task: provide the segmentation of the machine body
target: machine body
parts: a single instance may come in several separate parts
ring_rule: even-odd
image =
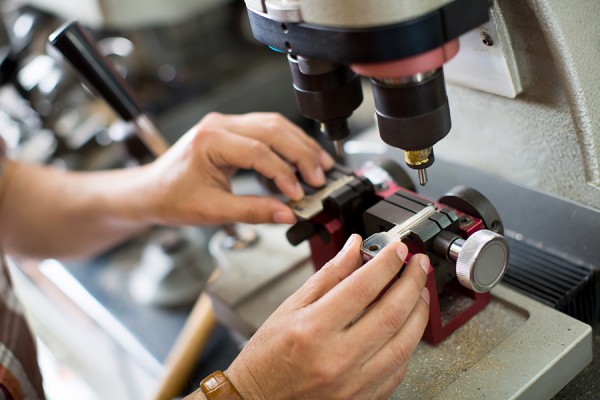
[[[350,133],[346,121],[363,100],[358,75],[370,78],[375,101],[375,110],[380,136],[387,144],[405,150],[405,160],[408,166],[419,171],[419,181],[423,186],[427,181],[426,169],[434,163],[433,145],[446,136],[451,126],[450,112],[446,93],[442,66],[458,52],[458,36],[488,21],[488,2],[484,0],[442,0],[398,2],[388,1],[340,1],[322,2],[309,0],[283,1],[264,1],[246,0],[253,33],[258,40],[276,50],[288,54],[298,105],[302,114],[319,122],[322,130],[335,144],[339,155],[343,155],[342,142]]]
[[[400,185],[396,181],[410,182],[407,175],[394,180],[382,166],[371,162],[354,174],[339,166],[329,173],[330,186],[310,194],[306,198],[290,204],[301,220],[288,231],[288,239],[293,245],[309,239],[313,264],[317,270],[338,253],[350,234],[358,233],[365,237],[362,252],[367,262],[389,243],[400,240],[408,246],[409,254],[428,253],[431,263],[426,285],[431,295],[429,322],[424,335],[425,340],[436,345],[466,322],[490,302],[489,292],[500,280],[508,263],[508,244],[503,235],[502,222],[491,204],[477,191],[459,186],[437,201],[431,201]],[[396,174],[402,169],[397,165],[393,170]]]

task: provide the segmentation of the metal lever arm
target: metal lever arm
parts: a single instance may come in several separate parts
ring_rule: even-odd
[[[50,37],[50,43],[61,52],[94,92],[106,100],[107,102],[120,117],[127,121],[132,121],[137,125],[139,137],[155,156],[159,156],[167,150],[168,144],[144,112],[132,89],[106,57],[100,51],[90,34],[77,22],[71,22],[57,29]]]

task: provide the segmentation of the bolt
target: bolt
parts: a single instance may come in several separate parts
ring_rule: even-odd
[[[469,216],[464,215],[460,217],[459,220],[460,225],[467,225],[471,224],[472,220]]]
[[[494,45],[494,42],[490,35],[484,30],[481,30],[480,35],[481,39],[483,44],[490,47]]]

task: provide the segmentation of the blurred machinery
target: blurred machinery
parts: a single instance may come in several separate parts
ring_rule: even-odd
[[[143,108],[152,116],[161,115],[160,127],[172,143],[203,114],[216,108],[231,112],[248,110],[248,101],[242,94],[235,104],[222,93],[230,90],[249,91],[250,83],[239,83],[243,79],[260,86],[276,81],[285,70],[268,68],[268,53],[246,41],[242,6],[230,1],[181,2],[181,9],[158,1],[155,8],[133,2],[123,4],[100,2],[96,4],[80,3],[75,7],[66,2],[43,1],[27,2],[10,2],[3,5],[3,21],[6,28],[6,40],[2,70],[3,96],[8,110],[30,108],[34,117],[31,127],[21,140],[9,140],[21,149],[28,135],[37,135],[44,129],[57,135],[47,135],[46,142],[51,141],[53,146],[42,145],[47,154],[36,156],[41,161],[62,164],[75,169],[108,168],[124,164],[123,155],[116,151],[100,151],[109,147],[124,147],[137,153],[137,146],[129,142],[131,128],[123,125],[116,114],[100,99],[94,97],[56,51],[48,45],[47,37],[69,18],[79,18],[91,31],[100,48],[139,95]],[[291,104],[292,95],[288,95],[289,100],[279,98],[272,104]],[[193,100],[198,114],[186,116]],[[13,102],[20,102],[19,107],[10,107]],[[264,107],[269,108],[270,95]],[[256,73],[263,67],[263,75]],[[132,9],[144,10],[135,13]]]

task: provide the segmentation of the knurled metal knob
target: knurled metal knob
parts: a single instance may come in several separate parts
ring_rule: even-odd
[[[459,253],[456,259],[456,274],[458,279],[462,285],[476,292],[482,293],[490,291],[500,280],[504,274],[508,262],[509,254],[509,250],[507,240],[502,236],[489,230],[484,229],[476,232],[469,237],[465,241],[459,240],[455,241],[452,246],[451,252]]]

